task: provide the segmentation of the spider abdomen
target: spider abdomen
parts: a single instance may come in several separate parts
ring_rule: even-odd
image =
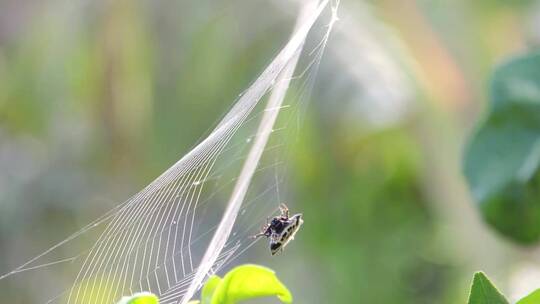
[[[297,214],[286,220],[281,220],[280,231],[276,229],[272,235],[270,242],[270,250],[272,255],[274,255],[280,251],[292,240],[293,240],[296,233],[303,222],[302,218],[302,214]]]

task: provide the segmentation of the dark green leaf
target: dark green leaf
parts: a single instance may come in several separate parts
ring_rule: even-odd
[[[486,119],[481,124],[469,143],[465,155],[464,171],[473,196],[486,220],[506,236],[523,243],[532,243],[540,240],[540,174],[539,170],[540,156],[540,53],[535,53],[515,59],[497,69],[492,80],[490,108]]]
[[[483,272],[477,272],[474,276],[469,297],[468,304],[508,304],[508,302],[505,298],[497,289],[486,276]]]

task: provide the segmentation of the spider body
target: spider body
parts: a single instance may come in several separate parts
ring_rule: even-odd
[[[286,205],[281,204],[280,209],[281,211],[281,215],[275,217],[263,227],[260,233],[254,236],[255,237],[266,236],[264,237],[270,238],[270,249],[272,256],[283,250],[284,247],[292,240],[293,240],[296,233],[303,222],[302,214],[296,214],[289,218],[289,211]]]

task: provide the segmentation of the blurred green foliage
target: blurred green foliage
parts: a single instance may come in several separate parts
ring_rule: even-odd
[[[537,242],[540,238],[540,70],[540,53],[532,53],[516,58],[501,66],[494,72],[490,92],[491,99],[489,112],[472,139],[465,154],[465,173],[476,201],[487,221],[504,234],[519,242],[531,244]]]
[[[428,303],[442,297],[448,277],[446,266],[424,258],[432,245],[436,230],[420,192],[419,176],[421,153],[411,134],[403,130],[390,130],[359,140],[347,141],[347,131],[329,127],[313,130],[326,134],[320,137],[305,133],[301,141],[304,145],[297,148],[296,172],[302,172],[296,182],[303,182],[297,186],[304,195],[300,201],[307,221],[301,236],[308,239],[310,251],[319,256],[320,267],[325,279],[327,289],[336,302],[344,302],[359,295],[362,300],[371,303]],[[328,203],[326,208],[309,208],[313,205],[323,206]],[[348,278],[354,278],[355,284],[348,284]],[[331,130],[336,133],[325,133],[324,129]]]
[[[210,1],[35,1],[8,0],[0,2],[0,271],[1,275],[72,233],[142,188],[190,149],[216,122],[269,61],[288,36],[293,20],[290,11],[264,1],[231,1],[217,4]],[[416,84],[414,97],[405,105],[413,113],[383,126],[371,126],[360,119],[346,121],[334,113],[348,111],[366,100],[336,84],[363,54],[352,49],[343,66],[330,59],[340,53],[330,48],[338,41],[330,39],[316,87],[311,100],[299,135],[291,141],[291,175],[282,194],[291,208],[304,214],[306,222],[297,238],[282,256],[270,260],[266,246],[255,246],[238,260],[271,264],[301,303],[463,303],[471,269],[491,268],[505,289],[511,289],[508,273],[524,257],[510,250],[507,244],[484,230],[468,208],[470,202],[458,168],[462,141],[484,105],[486,75],[501,57],[524,47],[525,12],[534,12],[532,1],[487,1],[449,0],[441,1],[405,1],[403,5],[419,14],[398,10],[401,23],[390,17],[384,23],[404,35],[399,37],[412,54],[397,48],[389,53],[418,64],[406,71]],[[538,140],[538,81],[537,54],[501,66],[494,75],[489,110],[467,152],[464,169],[475,200],[485,218],[505,234],[520,242],[531,243],[539,238],[539,173],[515,175],[533,152],[532,140]],[[36,303],[36,295],[50,289],[47,283],[68,281],[61,271],[51,266],[45,276],[23,273],[14,280],[0,281],[0,294],[11,303]],[[395,1],[373,1],[373,16],[355,6],[343,6],[343,18],[363,21],[395,13]],[[470,86],[457,88],[447,76],[450,67],[463,73],[457,76]],[[362,82],[355,79],[355,90],[370,91],[369,75]],[[431,70],[421,70],[427,56],[438,59]],[[516,91],[509,78],[517,77],[523,85]],[[351,30],[351,37],[364,37],[363,28]],[[377,112],[377,107],[362,106],[367,111]],[[436,38],[424,41],[429,34]]]

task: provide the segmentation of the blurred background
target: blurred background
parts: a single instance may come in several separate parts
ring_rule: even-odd
[[[266,244],[259,243],[233,263],[249,262],[272,266],[300,303],[465,303],[473,271],[484,270],[512,300],[540,286],[539,249],[517,246],[485,225],[475,208],[461,172],[463,146],[485,108],[488,77],[497,63],[540,44],[540,2],[523,0],[358,1],[342,0],[337,23],[328,43],[296,136],[289,152],[285,196],[291,211],[304,213],[305,223],[295,240],[280,257],[270,258]],[[237,97],[252,82],[288,39],[298,8],[297,2],[281,0],[187,1],[130,1],[126,0],[68,1],[0,0],[0,273],[4,274],[73,233],[143,188],[193,147],[221,119]],[[18,282],[7,279],[0,281],[1,298],[12,303],[40,303],[40,294]],[[324,31],[324,19],[314,31]]]

